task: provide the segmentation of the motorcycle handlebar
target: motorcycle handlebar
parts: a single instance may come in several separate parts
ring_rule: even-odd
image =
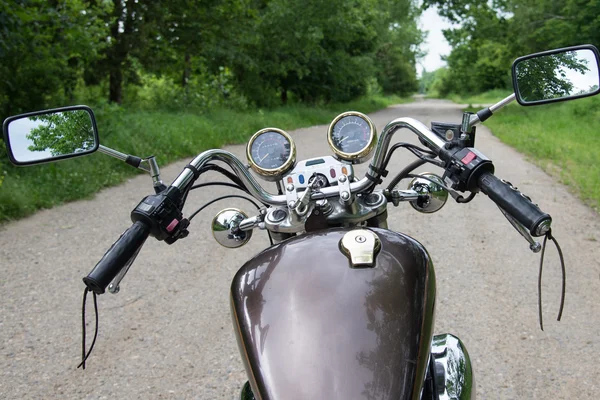
[[[552,220],[550,215],[542,211],[518,190],[511,185],[501,180],[489,172],[484,172],[478,179],[478,185],[482,192],[525,227],[527,228],[532,236],[543,236],[549,230]]]
[[[181,173],[173,182],[171,186],[183,191],[198,177],[194,172],[199,170],[207,163],[213,160],[225,162],[230,166],[252,195],[263,203],[275,206],[284,206],[288,203],[285,195],[275,195],[266,191],[249,172],[247,167],[232,153],[219,149],[212,149],[199,154]],[[370,188],[373,184],[374,180],[381,175],[380,168],[386,156],[392,136],[399,130],[405,128],[415,134],[427,144],[437,154],[446,142],[434,134],[429,128],[419,121],[413,118],[403,117],[394,120],[387,124],[382,132],[377,144],[374,156],[370,164],[370,172],[358,182],[351,182],[350,187],[352,193],[360,193]],[[325,187],[316,192],[311,197],[312,201],[339,195],[339,190],[335,187]]]
[[[103,294],[106,288],[127,263],[139,250],[149,235],[150,230],[146,223],[141,221],[137,221],[121,235],[117,241],[113,244],[94,268],[83,280],[88,289],[97,294]]]

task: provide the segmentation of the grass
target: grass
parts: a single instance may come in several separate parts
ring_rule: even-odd
[[[517,104],[511,104],[485,123],[500,139],[530,157],[548,173],[559,178],[561,182],[572,188],[577,195],[594,209],[600,210],[600,97],[593,97],[567,102],[531,107],[524,107]]]
[[[104,107],[95,111],[102,144],[123,152],[140,156],[156,155],[159,165],[163,166],[178,159],[192,157],[205,150],[235,143],[243,143],[256,131],[269,125],[288,130],[330,122],[340,111],[355,110],[367,113],[409,100],[396,97],[371,96],[350,103],[340,104],[330,104],[319,107],[296,105],[269,110],[259,110],[240,112],[223,109],[217,109],[204,115],[188,112],[177,113],[156,111],[129,110],[117,107]],[[22,218],[40,209],[49,208],[65,202],[91,197],[103,188],[116,185],[139,172],[126,164],[104,155],[95,155],[48,164],[28,167],[15,167],[9,164],[6,155],[2,155],[0,176],[5,175],[0,187],[0,222]]]

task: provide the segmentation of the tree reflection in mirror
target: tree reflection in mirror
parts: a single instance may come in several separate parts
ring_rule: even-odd
[[[517,85],[521,101],[527,103],[550,100],[564,99],[588,94],[598,90],[599,82],[598,64],[595,53],[589,49],[578,50],[546,55],[542,55],[522,60],[517,63],[515,67]]]
[[[8,137],[10,149],[15,160],[20,163],[30,163],[76,155],[86,153],[94,150],[97,144],[94,124],[87,110],[71,110],[27,116],[10,121],[8,128]]]

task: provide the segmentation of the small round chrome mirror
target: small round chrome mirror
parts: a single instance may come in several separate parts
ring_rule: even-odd
[[[212,222],[211,227],[213,235],[216,241],[223,246],[229,248],[234,248],[241,247],[249,241],[252,235],[252,231],[243,231],[239,230],[239,224],[248,217],[245,213],[240,210],[232,208],[228,208],[221,211],[216,215]]]
[[[418,200],[410,201],[411,206],[419,212],[428,213],[434,213],[444,206],[448,198],[448,192],[443,187],[444,185],[442,179],[438,176],[432,173],[423,173],[416,177],[409,183],[408,189],[413,190],[423,196]]]

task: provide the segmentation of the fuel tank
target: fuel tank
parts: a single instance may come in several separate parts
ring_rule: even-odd
[[[419,399],[429,360],[433,326],[435,295],[435,277],[432,262],[423,246],[406,235],[379,228],[367,228],[378,237],[380,245],[371,266],[356,266],[342,250],[341,242],[344,235],[355,228],[340,228],[298,236],[268,248],[244,264],[235,276],[231,288],[232,315],[237,338],[254,396],[262,400],[373,399],[384,400]]]

